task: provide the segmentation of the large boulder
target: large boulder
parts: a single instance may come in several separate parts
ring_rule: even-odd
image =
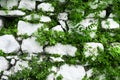
[[[17,52],[20,48],[19,44],[15,39],[13,35],[2,35],[4,36],[0,36],[0,50],[1,50],[5,53],[12,53]]]

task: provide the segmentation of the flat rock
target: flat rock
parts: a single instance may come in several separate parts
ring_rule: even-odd
[[[119,27],[119,23],[118,23],[112,19],[110,18],[108,18],[108,19],[101,22],[102,28],[107,29],[118,29]]]
[[[3,10],[0,10],[0,16],[11,17],[15,17],[24,16],[25,14],[26,13],[19,10],[11,10],[7,11]]]
[[[13,35],[2,35],[4,36],[0,36],[0,50],[1,50],[5,53],[12,53],[17,52],[20,48],[19,44],[15,39]]]
[[[39,45],[39,43],[35,41],[35,37],[31,37],[33,38],[24,39],[22,42],[22,43],[21,47],[23,52],[28,53],[38,53],[43,52],[43,47]]]
[[[9,65],[9,63],[4,57],[0,56],[0,72],[8,69]]]
[[[52,4],[48,3],[42,3],[38,5],[38,9],[42,9],[42,11],[49,12],[54,12],[54,6],[53,8]]]
[[[92,60],[95,60],[95,55],[96,57],[99,53],[98,52],[98,48],[101,48],[99,49],[104,50],[104,48],[102,44],[101,43],[89,42],[90,43],[86,43],[84,46],[84,53],[85,57],[87,57],[92,56]]]
[[[35,9],[35,5],[36,5],[34,0],[21,0],[18,7],[20,9],[21,9],[34,10]]]
[[[8,9],[12,9],[13,7],[17,7],[18,3],[19,0],[0,0],[0,3],[1,7]]]
[[[35,32],[39,29],[38,28],[42,27],[44,25],[40,23],[38,24],[33,24],[28,22],[20,21],[18,23],[18,29],[17,27],[18,31],[17,35],[21,35],[28,34],[26,35],[30,36]]]
[[[49,53],[50,54],[58,54],[62,56],[63,55],[75,56],[75,52],[77,51],[77,48],[73,46],[69,45],[64,45],[60,43],[58,43],[54,46],[50,46],[45,48],[45,51]]]
[[[65,64],[61,66],[59,71],[57,73],[56,77],[60,75],[64,76],[63,77],[63,79],[61,80],[82,80],[84,77],[86,73],[85,74],[85,70],[83,66],[79,65],[71,65]]]

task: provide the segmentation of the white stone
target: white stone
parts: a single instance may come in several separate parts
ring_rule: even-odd
[[[59,2],[64,3],[66,1],[64,0],[59,0]]]
[[[46,80],[55,80],[55,75],[56,74],[52,73],[48,75]]]
[[[35,9],[35,5],[36,5],[34,0],[21,0],[18,7],[19,9],[23,9],[34,10]]]
[[[33,20],[31,19],[38,20],[40,19],[40,15],[34,14],[30,14],[32,15],[28,15],[23,18],[27,20]]]
[[[98,48],[101,48],[99,49],[104,50],[104,48],[102,44],[101,43],[89,42],[90,43],[86,43],[84,46],[84,53],[85,57],[93,56],[92,60],[95,60],[95,56],[99,55],[98,54]]]
[[[77,51],[77,48],[73,46],[69,45],[64,45],[60,43],[58,43],[54,46],[50,46],[45,48],[45,51],[51,54],[58,54],[62,56],[63,55],[75,56],[75,52]]]
[[[38,5],[38,9],[42,9],[42,11],[50,12],[54,12],[54,6],[53,8],[52,4],[48,3],[42,3]]]
[[[95,13],[92,13],[88,14],[89,15],[85,18],[94,18],[95,17]]]
[[[43,47],[39,45],[39,44],[36,40],[35,42],[35,37],[30,37],[32,38],[25,39],[22,41],[22,45],[21,46],[23,52],[26,53],[39,53],[43,51]]]
[[[50,22],[51,20],[52,19],[48,16],[46,16],[42,15],[42,16],[36,14],[33,14],[29,15],[23,18],[27,20],[33,20],[31,19],[36,20],[40,20],[42,22]]]
[[[58,25],[54,27],[53,26],[52,30],[57,31],[63,31],[62,26],[60,25]]]
[[[58,71],[58,68],[54,66],[52,66],[51,71],[56,72]]]
[[[13,35],[2,35],[4,36],[0,36],[0,50],[1,50],[5,53],[12,53],[17,52],[20,48],[19,44],[15,39]]]
[[[59,71],[57,73],[56,77],[60,75],[64,76],[63,77],[63,79],[61,80],[82,80],[84,78],[85,74],[85,70],[83,66],[79,65],[71,65],[65,64],[61,66]]]
[[[23,69],[24,68],[29,68],[28,63],[28,61],[24,61],[20,60],[21,61],[17,61],[15,67],[14,65],[13,69],[15,73]]]
[[[53,57],[49,57],[55,62],[59,62],[64,61],[61,57],[55,57],[57,58]]]
[[[43,22],[50,22],[51,20],[51,18],[47,16],[42,15],[40,18],[40,21]]]
[[[9,65],[9,63],[4,57],[0,56],[0,72],[8,69]]]
[[[21,35],[27,34],[29,37],[31,35],[38,30],[38,28],[42,27],[44,25],[40,23],[38,24],[33,24],[28,22],[20,21],[18,22],[18,26],[17,30],[18,28],[18,33],[16,34]]]
[[[16,59],[11,59],[11,60],[10,64],[14,65],[16,61],[14,60]]]
[[[58,15],[58,19],[63,20],[68,20],[68,15],[65,11],[64,13],[59,13]]]
[[[0,10],[0,16],[15,17],[18,16],[24,16],[25,14],[26,13],[19,10],[10,10],[8,11]]]
[[[34,0],[37,1],[39,1],[42,2],[46,0]]]
[[[4,76],[4,74],[1,78],[1,80],[9,80],[8,77],[9,76]]]
[[[59,22],[62,28],[66,29],[66,25],[64,21],[63,20],[59,20]]]
[[[89,4],[91,9],[97,9],[98,7],[98,0],[93,1],[95,2],[90,2]]]
[[[0,3],[1,7],[9,9],[12,9],[13,7],[18,5],[18,0],[0,0]]]
[[[106,10],[102,10],[104,11],[100,11],[100,13],[98,14],[100,18],[105,18],[106,14]]]
[[[7,70],[3,72],[3,76],[4,75],[8,76],[15,73],[11,70]]]
[[[17,56],[6,56],[7,59],[13,59],[13,58],[17,60],[19,60],[19,57]]]
[[[2,29],[3,25],[3,21],[4,20],[0,19],[0,31]]]
[[[92,76],[93,74],[93,69],[88,69],[90,70],[86,71],[87,77],[88,78]]]
[[[112,19],[108,18],[108,19],[101,22],[102,26],[102,28],[107,29],[118,29],[119,27],[119,23],[118,23]]]
[[[98,21],[93,18],[88,18],[90,19],[85,19],[80,22],[79,25],[81,25],[82,29],[84,29],[89,28],[87,27],[93,25],[91,29],[90,27],[90,30],[97,30],[97,27]]]
[[[109,16],[109,18],[111,18],[115,17],[115,14],[111,13]]]

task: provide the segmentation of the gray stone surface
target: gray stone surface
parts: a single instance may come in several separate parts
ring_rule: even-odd
[[[10,10],[6,11],[4,10],[0,10],[0,16],[9,17],[15,17],[24,16],[25,14],[25,12],[18,10]]]
[[[5,53],[13,53],[19,51],[20,47],[19,43],[16,41],[13,35],[2,35],[4,36],[0,36],[0,50],[1,50]]]
[[[19,21],[18,24],[17,30],[18,30],[17,34],[20,35],[22,35],[27,34],[28,36],[32,35],[32,33],[36,32],[38,28],[42,27],[44,25],[40,23],[36,24],[28,23],[30,22]]]
[[[24,39],[22,42],[21,48],[23,52],[31,54],[34,53],[39,53],[43,51],[42,47],[43,49],[43,47],[39,45],[39,43],[35,41],[35,37],[30,37],[32,38]]]
[[[4,57],[0,56],[0,72],[8,69],[9,65],[9,63]]]
[[[18,7],[20,9],[21,9],[34,10],[35,8],[35,1],[33,0],[21,0]]]

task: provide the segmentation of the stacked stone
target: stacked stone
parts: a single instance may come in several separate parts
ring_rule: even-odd
[[[28,61],[32,59],[30,58],[37,55],[37,53],[41,53],[44,51],[50,54],[54,54],[59,53],[60,57],[59,58],[51,57],[50,58],[54,61],[59,61],[57,62],[64,61],[61,57],[64,55],[68,55],[74,57],[77,50],[77,48],[69,44],[68,45],[64,45],[60,43],[55,44],[57,45],[51,46],[47,46],[43,51],[43,46],[40,46],[38,42],[35,41],[35,39],[37,38],[33,37],[33,33],[35,32],[45,24],[43,23],[46,23],[51,22],[51,18],[48,16],[44,15],[40,15],[36,13],[32,14],[28,14],[24,11],[26,10],[33,11],[37,9],[37,10],[41,10],[45,12],[49,12],[52,14],[54,14],[54,7],[49,3],[43,1],[45,0],[0,0],[0,6],[4,9],[8,9],[6,10],[0,10],[0,29],[2,29],[6,23],[4,22],[4,18],[14,18],[12,17],[22,18],[22,20],[19,20],[17,24],[17,37],[12,34],[5,34],[1,36],[0,37],[0,50],[1,50],[6,54],[16,53],[16,55],[14,56],[8,56],[6,57],[0,56],[0,72],[4,71],[3,72],[3,73],[0,77],[1,79],[5,79],[7,80],[9,75],[14,74],[18,71],[23,69],[20,66],[20,65],[30,68],[28,65]],[[57,76],[61,74],[62,75],[64,80],[82,80],[86,74],[89,78],[92,74],[92,69],[85,71],[84,66],[80,65],[70,65],[66,64],[58,68],[54,67],[51,69],[57,73],[57,75],[53,74],[53,73],[48,76],[47,80],[52,80],[56,78]],[[76,25],[81,25],[83,30],[84,30],[89,26],[94,24],[95,25],[91,30],[90,36],[94,39],[96,37],[96,33],[98,28],[98,20],[93,18],[95,17],[95,13],[91,13],[93,14],[89,14],[86,18]],[[84,50],[85,57],[87,57],[92,56],[92,60],[95,60],[96,57],[95,56],[99,55],[98,52],[98,47],[104,50],[104,46],[100,43],[93,42],[89,42],[84,45],[85,52]],[[66,26],[65,21],[68,21],[68,14],[66,12],[60,13],[59,12],[58,18],[58,22],[61,24],[56,26],[51,29],[53,30],[60,31],[64,31],[65,28],[66,30]],[[110,15],[107,20],[103,20],[101,23],[102,28],[105,29],[117,29],[119,28],[119,24],[113,19],[113,14],[110,14]],[[20,59],[18,56],[24,53],[28,53],[28,55],[25,60]],[[105,18],[106,14],[106,11],[104,10],[97,15],[101,18]],[[33,19],[35,20],[39,20],[39,23],[34,23],[26,22],[26,20],[29,21]],[[21,35],[25,35],[25,34],[29,35],[27,39],[22,38]],[[95,5],[94,7],[91,3],[91,8],[95,9],[97,6]],[[37,5],[36,2],[40,2],[41,3]],[[109,25],[107,25],[107,22],[109,22]],[[59,0],[61,1],[63,0]]]

